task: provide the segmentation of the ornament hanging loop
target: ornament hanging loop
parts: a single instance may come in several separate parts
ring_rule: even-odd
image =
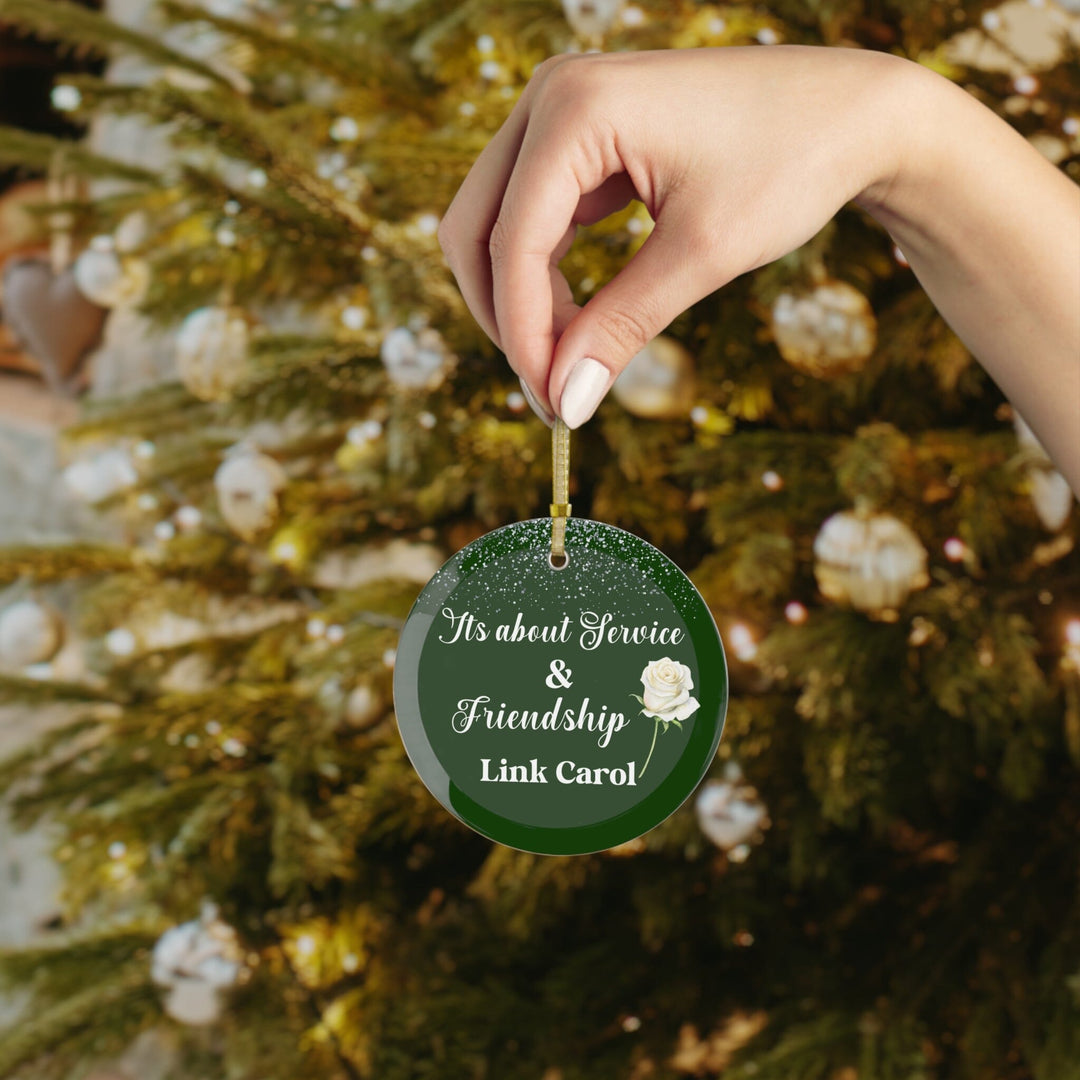
[[[553,491],[550,513],[552,521],[550,563],[554,569],[563,569],[569,563],[565,549],[566,522],[571,513],[571,505],[569,501],[569,466],[570,434],[569,429],[561,419],[556,419],[552,431],[552,485]]]

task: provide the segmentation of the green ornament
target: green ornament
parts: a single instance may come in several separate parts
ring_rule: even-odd
[[[727,667],[722,643],[708,606],[683,572],[658,549],[626,531],[593,520],[567,519],[564,566],[551,563],[551,520],[535,519],[502,527],[470,543],[435,574],[415,603],[402,632],[395,665],[394,696],[399,728],[407,753],[425,785],[446,809],[479,833],[508,846],[540,854],[583,854],[627,843],[662,822],[694,791],[711,764],[721,735],[727,702]]]

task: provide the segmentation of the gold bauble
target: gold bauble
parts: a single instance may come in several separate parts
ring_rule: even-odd
[[[772,309],[772,327],[777,347],[786,361],[799,370],[818,378],[828,378],[860,370],[876,347],[876,320],[870,303],[862,293],[843,281],[829,279],[805,293],[786,292],[777,297]]]
[[[246,448],[236,448],[215,473],[214,481],[220,513],[231,529],[245,540],[252,540],[275,522],[278,514],[278,494],[286,483],[286,474],[278,462],[268,456]]]
[[[926,550],[914,532],[900,520],[888,514],[869,514],[845,511],[833,515],[824,522],[814,542],[815,565],[814,570],[822,594],[829,599],[886,620],[895,618],[896,610],[912,591],[925,587],[929,582]]]
[[[179,375],[187,389],[196,397],[205,401],[225,400],[248,372],[248,351],[250,328],[247,314],[241,308],[217,306],[198,309],[186,317],[178,332],[176,342],[176,358]]]
[[[52,608],[27,598],[15,603],[0,611],[0,663],[13,668],[21,668],[51,660],[59,650],[64,640],[64,623],[59,614]]]
[[[694,362],[689,352],[678,341],[663,335],[658,335],[633,357],[613,384],[612,395],[629,413],[644,419],[672,420],[686,418],[694,404],[695,388]]]

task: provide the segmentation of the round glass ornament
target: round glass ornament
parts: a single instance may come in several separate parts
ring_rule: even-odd
[[[449,559],[420,593],[401,632],[395,665],[394,696],[399,729],[406,751],[425,785],[446,809],[483,836],[520,850],[553,855],[585,854],[629,842],[666,819],[689,797],[710,767],[721,736],[728,698],[727,664],[719,633],[707,605],[685,574],[658,549],[633,534],[603,523],[572,517],[566,521],[565,563],[557,568],[551,556],[551,519],[524,520],[481,536]]]

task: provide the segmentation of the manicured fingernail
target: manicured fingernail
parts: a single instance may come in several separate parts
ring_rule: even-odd
[[[543,407],[523,379],[519,379],[522,392],[528,403],[534,412],[548,427],[552,427],[554,423],[554,418],[552,414]]]
[[[612,380],[608,368],[593,358],[585,357],[577,362],[572,369],[562,392],[560,403],[560,412],[563,420],[569,429],[576,429],[593,415],[607,391]]]

